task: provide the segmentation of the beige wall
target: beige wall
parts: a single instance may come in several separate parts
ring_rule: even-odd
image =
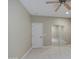
[[[32,29],[31,24],[31,18],[29,14],[25,9],[20,3],[19,0],[8,0],[9,2],[9,18],[8,22],[9,20],[8,27],[9,27],[8,30],[9,28],[8,35],[9,35],[8,38],[8,47],[9,45],[8,49],[8,53],[9,57],[16,57],[20,58],[26,53],[28,49],[30,49],[32,45],[31,44],[31,40],[32,42],[31,37],[31,27]]]
[[[32,22],[38,22],[43,23],[44,27],[43,28],[43,34],[46,35],[42,38],[44,38],[43,41],[45,46],[53,44],[52,43],[52,39],[51,41],[52,38],[51,33],[51,29],[52,25],[63,25],[64,27],[63,35],[64,39],[64,42],[67,42],[65,43],[70,44],[71,38],[71,22],[70,18],[62,18],[50,17],[46,17],[36,16],[32,16]],[[54,30],[54,29],[53,28],[53,30]],[[54,33],[54,32],[53,31],[53,33]]]

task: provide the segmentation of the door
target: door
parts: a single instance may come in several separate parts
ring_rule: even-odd
[[[34,48],[38,48],[43,46],[43,24],[41,23],[32,23],[32,47]]]
[[[60,25],[55,25],[53,26],[52,27],[52,43],[54,43],[60,45],[64,43],[64,28],[63,30],[64,26]]]

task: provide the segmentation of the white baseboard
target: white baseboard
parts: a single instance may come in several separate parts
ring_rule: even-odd
[[[24,59],[25,55],[26,57],[32,49],[31,47],[24,55],[21,59]]]
[[[17,57],[8,57],[8,59],[20,59]]]

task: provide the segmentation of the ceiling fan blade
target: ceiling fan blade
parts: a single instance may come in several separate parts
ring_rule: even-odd
[[[57,3],[59,3],[59,1],[47,1],[46,4]]]
[[[66,9],[71,10],[71,7],[66,3],[64,3],[65,8],[68,8]]]
[[[55,10],[55,12],[57,12],[61,6],[61,4],[59,5],[58,6]]]

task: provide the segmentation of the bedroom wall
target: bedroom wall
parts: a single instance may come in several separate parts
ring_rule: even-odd
[[[32,29],[31,31],[32,26],[31,21],[31,16],[30,15],[26,10],[21,4],[19,1],[20,0],[8,0],[9,5],[8,3],[9,11],[8,9],[9,13],[8,16],[9,14],[8,26],[8,30],[9,28],[8,33],[8,54],[9,58],[16,58],[20,59],[32,46],[32,36],[31,35],[32,31],[31,33]]]
[[[70,44],[71,38],[71,19],[69,18],[63,18],[59,17],[61,18],[54,17],[50,17],[38,16],[32,16],[32,22],[40,23],[38,22],[43,23],[44,27],[43,25],[43,34],[44,34],[43,38],[43,42],[44,46],[52,45],[52,39],[51,30],[51,26],[56,24],[57,25],[63,25],[64,27],[64,33],[63,31],[64,35],[63,38],[64,36],[64,42],[65,40],[66,44]],[[53,28],[53,30],[54,30],[54,29]],[[54,31],[53,32],[54,34]]]

